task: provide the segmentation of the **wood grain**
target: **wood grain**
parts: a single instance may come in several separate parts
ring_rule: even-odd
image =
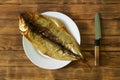
[[[120,0],[58,0],[60,1],[56,0],[49,1],[51,0],[0,0],[0,80],[120,80],[120,9],[119,11],[120,5]],[[38,67],[33,64],[28,58],[25,54],[25,53],[22,46],[22,37],[20,34],[18,27],[18,18],[20,13],[25,11],[30,12],[37,12],[41,13],[47,11],[58,11],[63,13],[71,17],[75,22],[78,26],[81,36],[81,43],[80,47],[82,54],[87,58],[88,62],[92,68],[91,70],[83,63],[79,60],[78,61],[74,61],[65,67],[61,69],[55,70],[46,70]],[[94,67],[94,17],[96,12],[98,12],[101,14],[102,36],[100,48],[100,66],[98,67]]]
[[[25,0],[1,0],[0,4],[1,3],[2,4],[37,4],[35,3],[40,4],[119,4],[120,2],[119,0],[113,0],[115,1],[111,0],[59,0],[61,1],[55,0],[50,1],[48,0],[43,0],[45,1],[37,0],[29,0],[31,1]]]
[[[102,35],[105,36],[119,36],[120,34],[120,30],[119,32],[120,26],[119,28],[120,22],[120,20],[102,20],[101,24],[102,22]],[[0,30],[0,34],[3,34],[1,35],[6,34],[12,35],[19,34],[20,34],[18,27],[18,17],[17,20],[11,19],[1,19],[0,21],[0,25],[1,29]],[[73,19],[77,25],[82,36],[83,35],[93,35],[94,37],[94,26],[95,28],[94,20],[77,20]]]
[[[30,67],[34,67],[35,65],[34,66],[30,60],[29,60],[25,54],[26,53],[22,50],[15,50],[17,51],[13,50],[14,51],[10,50],[11,51],[6,50],[8,51],[0,51],[0,56],[1,54],[0,59],[0,67],[4,66],[7,67],[7,66],[14,67],[23,67],[27,66]],[[103,67],[118,67],[119,69],[120,65],[120,60],[119,62],[120,58],[119,60],[120,55],[119,52],[106,52],[100,51],[100,65]],[[94,51],[82,51],[83,54],[86,58],[91,66],[94,67]],[[76,68],[74,67],[79,68],[83,68],[87,65],[83,64],[79,59],[79,61],[75,61],[73,62],[69,65],[66,67]]]
[[[102,17],[102,19],[119,19],[120,17],[119,12],[120,14],[120,11],[117,9],[120,8],[119,4],[113,5],[115,4],[107,5],[103,4],[99,5],[95,4],[96,5],[84,4],[80,5],[78,4],[72,5],[74,4],[65,4],[67,5],[59,4],[38,4],[40,5],[36,4],[31,4],[29,5],[30,4],[15,5],[17,4],[13,5],[8,4],[6,5],[0,5],[0,19],[18,19],[18,16],[20,12],[28,11],[32,11],[33,12],[37,11],[41,13],[41,12],[50,11],[57,11],[62,12],[72,17],[72,18],[77,20],[78,19],[94,19],[94,16],[96,12],[100,12]]]
[[[23,50],[22,45],[22,36],[20,35],[9,35],[5,34],[7,35],[0,35],[0,50]],[[103,51],[120,51],[120,37],[116,36],[111,36],[113,37],[109,36],[106,36],[102,37],[101,41],[101,45],[100,50]],[[92,35],[93,36],[87,35],[81,35],[81,46],[80,44],[81,48],[80,49],[84,51],[93,51],[94,49],[94,36]],[[7,41],[7,45],[6,43]]]
[[[20,35],[11,36],[7,35],[0,35],[0,50],[23,50],[22,45],[21,47],[22,43],[22,40]]]
[[[47,80],[51,79],[52,80],[82,80],[80,79],[84,80],[88,79],[97,80],[95,79],[100,80],[119,80],[119,78],[120,74],[117,74],[116,71],[119,71],[120,72],[120,70],[117,69],[119,68],[111,68],[101,67],[98,69],[94,68],[92,69],[94,70],[90,71],[86,68],[78,68],[80,69],[76,68],[77,69],[70,68],[66,68],[58,70],[53,71],[41,69],[37,67],[0,67],[0,79],[3,80],[25,80],[23,79],[28,80],[32,80],[30,79],[39,80],[43,80],[41,79]],[[63,75],[63,71],[64,73],[66,75]],[[79,73],[81,72],[81,74],[77,74]],[[109,74],[109,78],[108,76]]]

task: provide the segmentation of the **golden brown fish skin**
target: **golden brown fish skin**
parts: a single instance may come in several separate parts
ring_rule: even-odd
[[[71,55],[68,54],[70,53],[66,50],[63,51],[60,49],[61,47],[47,39],[48,38],[43,38],[42,35],[37,35],[34,33],[30,31],[29,30],[28,35],[25,36],[30,40],[28,41],[32,41],[31,42],[37,50],[39,50],[46,55],[53,58],[61,60],[77,60],[77,58],[75,56]],[[63,54],[65,55],[60,55]]]
[[[36,33],[36,35],[41,35],[42,37],[47,39],[51,42],[54,42],[52,44],[59,46],[59,47],[63,52],[63,53],[67,51],[67,52],[69,55],[73,55],[75,57],[74,60],[79,58],[82,57],[82,58],[84,57],[80,55],[82,54],[77,54],[70,50],[70,48],[69,48],[64,45],[63,46],[63,42],[62,45],[60,40],[59,42],[59,39],[55,36],[57,35],[53,35],[53,33],[47,28],[49,27],[45,27],[45,26],[38,23],[38,22],[41,17],[41,21],[43,19],[43,22],[46,22],[44,19],[47,19],[49,22],[49,17],[44,17],[44,16],[32,13],[22,13],[20,16],[23,18],[20,20],[24,19],[23,23],[29,28],[25,31],[29,30],[31,32]],[[54,26],[52,23],[51,27]],[[68,33],[67,30],[66,32]],[[78,48],[78,45],[77,46]]]

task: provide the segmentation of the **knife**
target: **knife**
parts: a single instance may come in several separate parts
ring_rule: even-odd
[[[101,36],[101,28],[100,21],[100,17],[99,13],[96,13],[95,18],[95,66],[99,66],[99,49]]]

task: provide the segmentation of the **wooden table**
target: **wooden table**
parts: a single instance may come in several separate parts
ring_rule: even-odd
[[[120,0],[0,0],[0,80],[120,80]],[[39,68],[32,63],[26,56],[23,50],[22,43],[22,37],[19,32],[18,25],[18,17],[20,12],[24,12],[25,11],[39,12],[41,13],[47,11],[58,11],[63,13],[71,17],[76,23],[77,24],[81,34],[81,50],[88,60],[90,65],[91,65],[92,69],[90,70],[86,65],[79,61],[75,61],[70,64],[67,66],[61,69],[55,70],[46,70]],[[102,35],[100,53],[100,67],[94,67],[94,27],[95,29],[94,22],[94,16],[96,12],[97,12],[101,13],[102,25]]]

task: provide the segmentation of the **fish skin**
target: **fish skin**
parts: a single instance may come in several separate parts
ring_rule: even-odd
[[[20,16],[19,23],[21,23],[21,24],[20,26],[19,24],[19,29],[21,25],[23,25],[27,26],[25,27],[26,31],[25,30],[22,34],[33,44],[35,48],[39,50],[46,55],[47,55],[53,58],[63,60],[76,60],[81,58],[82,60],[83,58],[83,57],[80,51],[78,43],[76,41],[70,33],[65,29],[64,24],[63,24],[58,20],[48,16],[44,16],[36,13],[22,13]],[[49,49],[48,47],[49,44]],[[52,48],[52,52],[51,50]]]

